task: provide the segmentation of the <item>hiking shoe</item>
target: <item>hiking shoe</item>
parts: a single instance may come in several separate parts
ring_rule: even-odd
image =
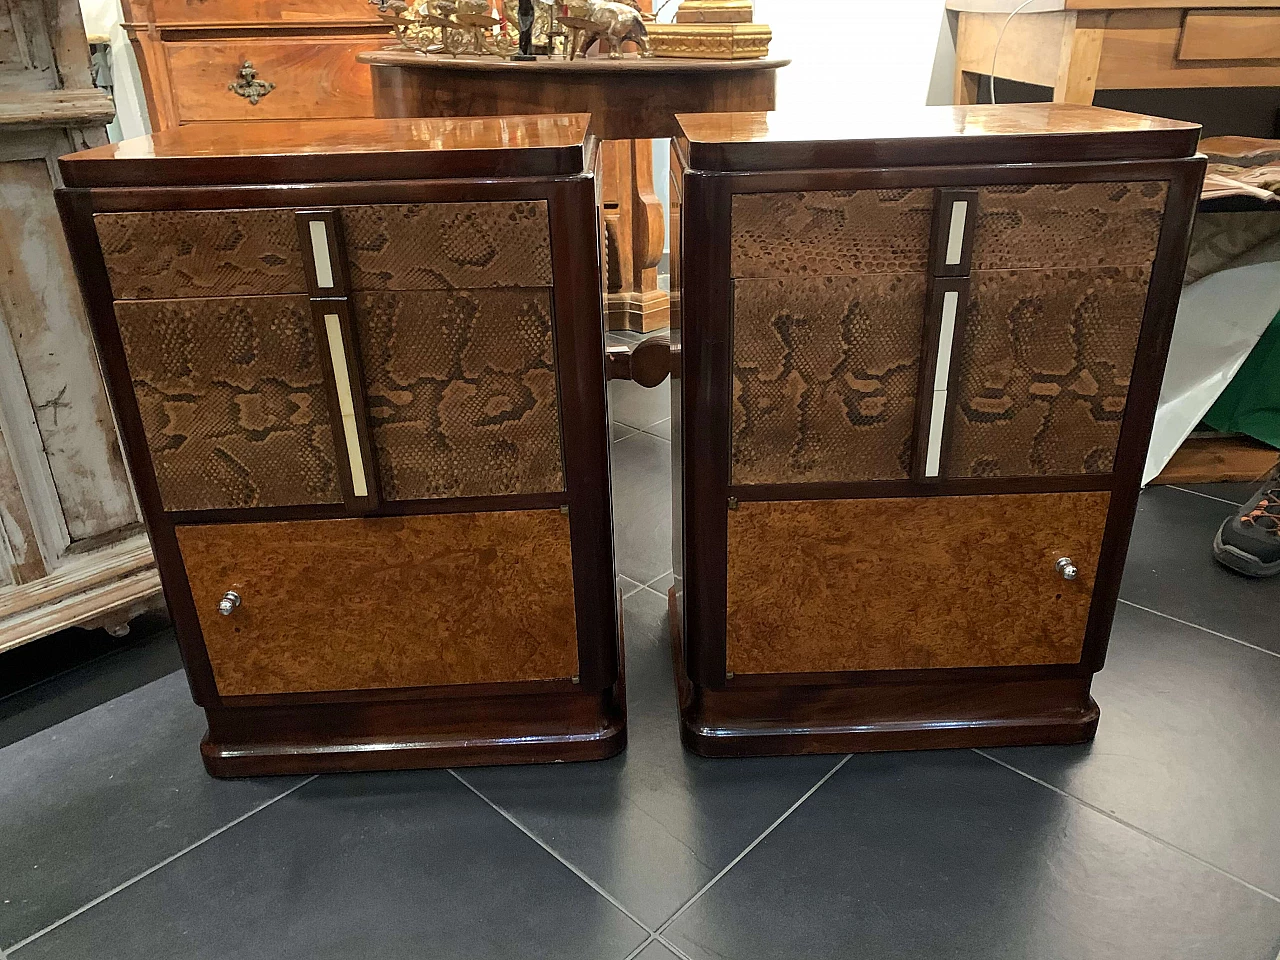
[[[1251,577],[1267,577],[1280,573],[1280,479],[1270,481],[1231,517],[1224,521],[1214,539],[1213,550],[1215,559],[1228,568]]]

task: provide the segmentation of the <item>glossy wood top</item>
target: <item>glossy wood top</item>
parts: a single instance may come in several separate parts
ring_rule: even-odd
[[[387,50],[357,54],[358,62],[379,66],[390,66],[434,70],[482,72],[511,76],[526,73],[576,75],[598,73],[632,75],[638,80],[658,74],[747,72],[765,70],[776,70],[789,64],[789,59],[726,60],[646,58],[631,54],[616,60],[605,57],[581,57],[571,61],[543,58],[533,61],[518,61],[462,56],[457,58],[425,54],[393,47]]]
[[[794,169],[1174,158],[1195,155],[1200,125],[1076,104],[1036,103],[1026,104],[919,107],[915,109],[855,108],[832,113],[784,113],[680,114],[676,120],[682,132],[677,144],[690,168],[715,172]]]
[[[572,176],[591,169],[595,138],[590,131],[590,114],[549,114],[534,116],[226,122],[193,124],[68,155],[58,161],[67,187],[110,186],[263,184],[339,180],[353,180]]]

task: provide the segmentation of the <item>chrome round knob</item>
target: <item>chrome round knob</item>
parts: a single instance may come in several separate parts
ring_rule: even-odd
[[[218,603],[218,612],[224,616],[229,616],[233,613],[235,609],[241,605],[242,600],[240,596],[237,592],[228,590],[223,596]]]
[[[1064,580],[1075,580],[1078,575],[1078,569],[1070,557],[1063,557],[1057,560],[1056,568]]]

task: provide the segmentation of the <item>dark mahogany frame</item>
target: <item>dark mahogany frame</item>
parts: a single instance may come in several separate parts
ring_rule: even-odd
[[[57,201],[175,629],[194,701],[207,712],[210,731],[200,746],[206,766],[213,775],[231,776],[603,758],[625,747],[625,707],[621,654],[621,618],[613,566],[609,457],[596,201],[599,153],[595,136],[587,135],[578,172],[534,170],[542,176],[487,176],[475,179],[465,151],[431,156],[431,179],[356,180],[368,167],[362,155],[309,156],[301,166],[312,182],[290,182],[288,165],[266,164],[263,183],[206,186],[227,175],[218,158],[171,163],[111,161],[90,172],[82,160],[64,163],[75,186],[58,190]],[[553,278],[553,312],[565,486],[563,493],[401,501],[353,497],[330,364],[324,368],[345,501],[334,504],[194,511],[164,511],[115,318],[113,295],[92,216],[101,212],[283,208],[313,214],[353,204],[508,200],[539,199],[548,203]],[[565,680],[225,697],[218,693],[174,532],[181,525],[558,508],[568,508],[580,673]],[[347,279],[336,275],[344,257],[334,257],[336,289],[316,290],[305,236],[303,250],[315,318],[337,311],[341,317],[354,387],[362,382],[360,360],[346,307]],[[369,455],[367,423],[359,424],[371,494],[376,490],[376,460]],[[328,213],[330,244],[340,244],[340,219]],[[327,360],[327,342],[321,329],[318,341]]]
[[[709,144],[673,139],[673,180],[681,179],[682,329],[673,331],[680,355],[673,363],[673,553],[677,577],[669,598],[684,741],[692,750],[708,756],[724,756],[1086,741],[1095,733],[1099,710],[1088,694],[1092,676],[1104,662],[1189,247],[1190,227],[1206,165],[1184,131],[1136,151],[1134,160],[1088,159],[1113,154],[1115,141],[1100,133],[1054,138],[1061,149],[1010,160],[1010,145],[956,137],[935,150],[894,148],[895,167],[848,168],[848,145],[788,145],[784,157],[796,169],[778,169],[766,146],[733,144],[734,155]],[[966,188],[995,184],[1109,181],[1167,180],[1168,193],[1113,473],[1064,477],[924,478],[922,467],[942,292],[953,288],[962,296],[953,349],[960,347],[967,275],[944,277],[931,267],[921,370],[911,479],[845,483],[738,485],[730,484],[732,319],[731,206],[735,193],[934,187],[943,198],[965,199]],[[1109,490],[1111,497],[1081,658],[1076,664],[732,676],[726,672],[727,505],[731,501],[955,496]],[[933,156],[960,157],[973,165],[929,165]],[[730,173],[726,166],[745,157],[756,170]],[[936,267],[939,227],[935,219],[931,261]],[[976,216],[971,206],[965,234],[971,234]],[[1063,154],[1086,162],[1062,162]]]

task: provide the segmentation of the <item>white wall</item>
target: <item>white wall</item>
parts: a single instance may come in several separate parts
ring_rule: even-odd
[[[142,86],[134,56],[126,34],[120,25],[122,18],[119,0],[79,0],[87,34],[107,34],[111,39],[112,68],[117,116],[109,128],[112,140],[126,139],[150,132]]]
[[[953,35],[945,10],[945,0],[755,0],[754,21],[768,24],[773,32],[769,56],[793,60],[777,73],[777,109],[821,119],[835,114],[854,115],[861,108],[880,110],[896,107],[910,109],[929,104],[951,104],[955,56]],[[655,141],[655,186],[666,207],[668,188],[668,140]],[[670,20],[679,0],[671,0],[659,19]]]
[[[755,20],[773,28],[770,57],[791,59],[793,63],[779,71],[777,110],[823,117],[831,113],[856,111],[861,104],[921,106],[928,102],[940,46],[940,32],[948,33],[944,61],[937,68],[945,74],[948,98],[954,61],[949,29],[945,28],[945,0],[755,0]]]

